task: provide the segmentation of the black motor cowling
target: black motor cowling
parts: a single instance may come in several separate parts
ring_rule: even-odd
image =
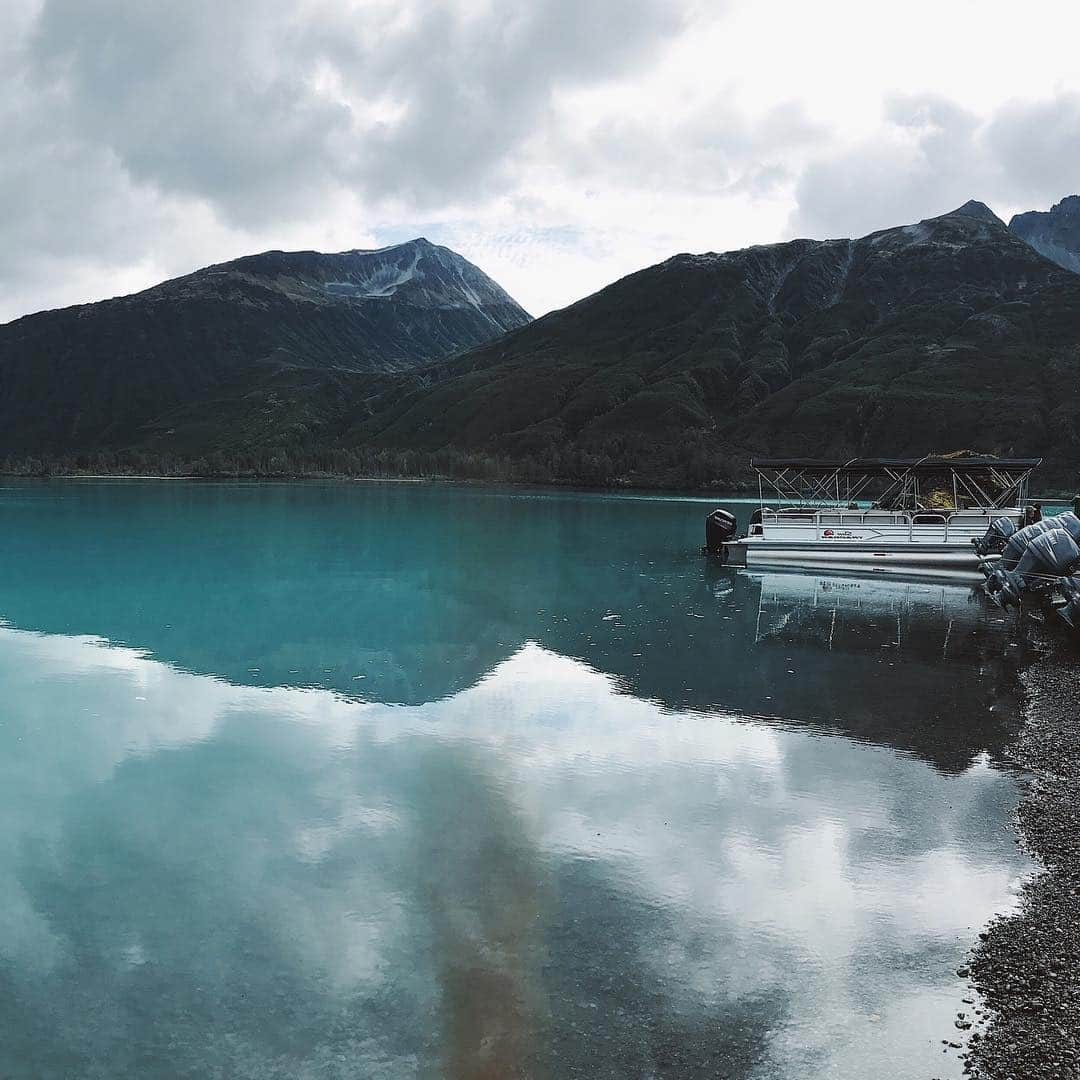
[[[971,539],[977,556],[983,557],[993,554],[999,554],[1004,548],[1007,542],[1017,530],[1015,523],[1008,517],[1003,516],[991,521],[987,531],[981,539]]]
[[[1063,528],[1053,528],[1031,540],[1014,570],[1004,570],[1001,583],[1001,599],[1003,604],[1018,603],[1022,594],[1029,592],[1042,592],[1055,584],[1057,579],[1067,575],[1080,563],[1080,548],[1070,534]]]
[[[1052,519],[1048,519],[1020,528],[1008,539],[1001,553],[1000,568],[1004,570],[1011,570],[1016,567],[1031,541],[1038,536],[1050,531],[1056,527]]]
[[[1067,511],[1049,520],[1067,531],[1080,546],[1080,520],[1075,513],[1071,511]]]
[[[1000,560],[995,565],[983,564],[983,570],[987,577],[987,589],[992,593],[999,591],[1006,581],[1006,571],[1014,570],[1032,540],[1036,537],[1056,529],[1063,529],[1080,545],[1080,520],[1071,511],[1055,517],[1047,518],[1017,530],[1010,536],[1001,552]]]
[[[706,552],[711,555],[723,555],[723,544],[735,538],[737,530],[737,524],[735,516],[729,511],[719,508],[711,512],[706,519]]]

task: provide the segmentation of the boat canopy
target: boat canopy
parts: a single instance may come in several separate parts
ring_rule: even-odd
[[[827,461],[805,458],[776,458],[754,459],[751,464],[758,474],[761,500],[802,503],[827,501],[838,505],[871,498],[876,506],[892,509],[1002,509],[1023,506],[1031,472],[1041,464],[1041,458],[1009,459],[969,454],[950,455],[929,455],[915,459],[889,458],[855,458],[844,461]]]

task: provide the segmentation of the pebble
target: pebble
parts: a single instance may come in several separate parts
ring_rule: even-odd
[[[1017,912],[994,921],[980,937],[969,963],[957,973],[971,981],[981,996],[987,1027],[971,1036],[964,1074],[980,1080],[1080,1080],[1080,645],[1074,637],[1045,625],[1034,631],[1040,653],[1019,675],[1025,698],[1025,725],[1008,755],[1027,775],[1017,821],[1024,847],[1046,868],[1023,883]]]

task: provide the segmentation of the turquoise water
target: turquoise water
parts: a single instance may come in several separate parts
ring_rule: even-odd
[[[954,974],[980,926],[1010,904],[1025,864],[1007,831],[1017,796],[1014,779],[996,765],[1012,722],[1006,665],[1023,646],[1018,627],[963,586],[732,571],[700,558],[703,502],[389,484],[228,485],[175,482],[55,482],[0,485],[0,816],[0,1077],[891,1077],[960,1075],[955,1054],[941,1052],[966,987]]]

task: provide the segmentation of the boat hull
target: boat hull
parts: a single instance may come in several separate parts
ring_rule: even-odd
[[[879,542],[874,544],[833,542],[825,543],[810,543],[753,537],[730,541],[725,546],[725,561],[735,565],[751,567],[783,567],[906,573],[942,572],[951,574],[964,573],[981,578],[979,558],[969,544]]]

